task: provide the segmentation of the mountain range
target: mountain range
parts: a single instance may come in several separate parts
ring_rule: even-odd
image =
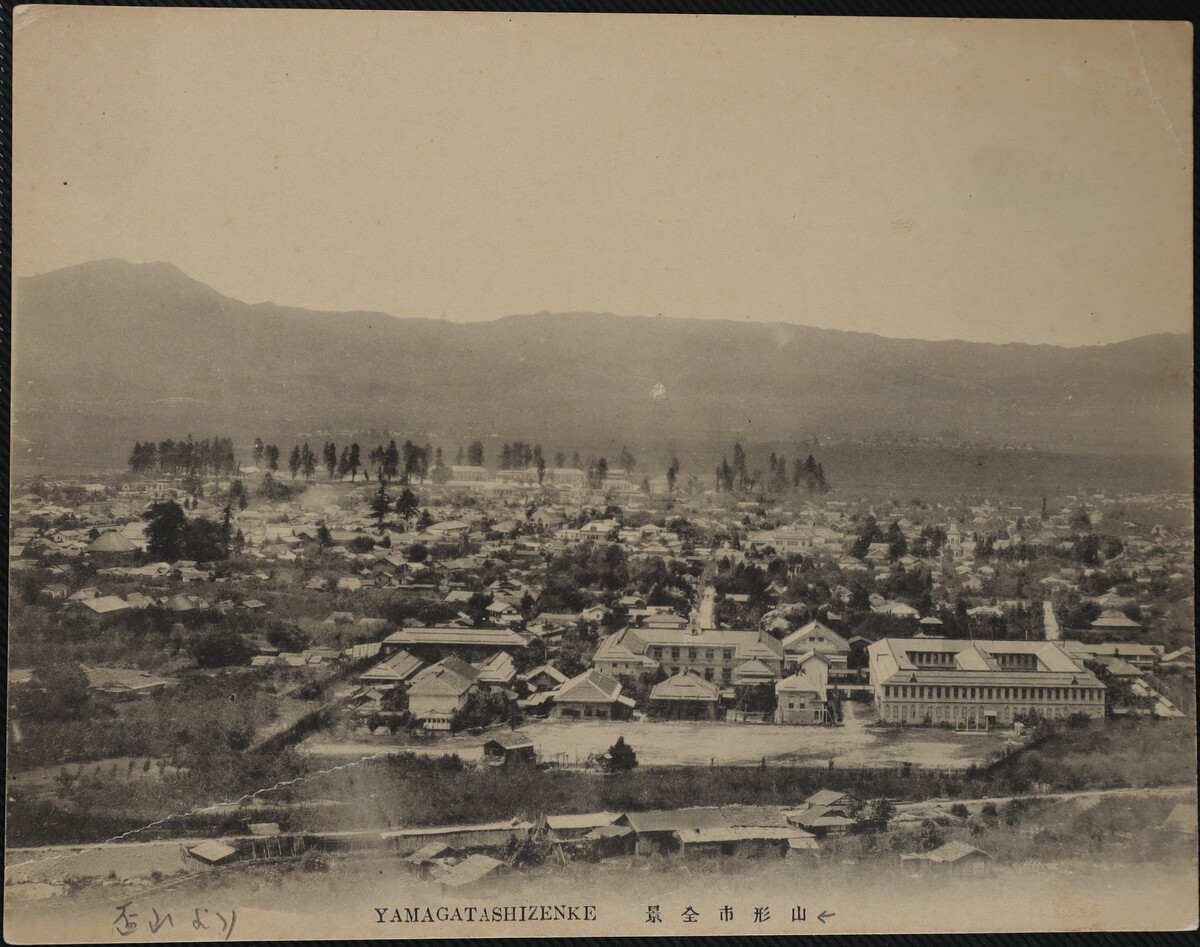
[[[904,339],[786,324],[584,313],[539,313],[464,324],[367,312],[320,312],[233,300],[166,263],[138,264],[104,259],[17,280],[14,297],[12,398],[16,454],[77,440],[86,451],[105,438],[120,442],[206,432],[248,437],[269,431],[281,437],[326,431],[393,431],[450,441],[490,435],[553,444],[755,442],[900,435],[1111,454],[1177,454],[1192,450],[1192,336],[1149,335],[1110,345],[1077,347]]]

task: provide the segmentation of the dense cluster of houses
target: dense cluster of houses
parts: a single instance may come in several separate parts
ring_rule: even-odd
[[[36,570],[40,603],[86,623],[117,621],[132,611],[272,611],[273,592],[327,593],[344,603],[376,592],[457,609],[456,617],[433,624],[401,623],[344,610],[299,622],[323,642],[294,652],[254,640],[253,667],[316,668],[350,662],[364,666],[346,703],[362,719],[403,708],[429,730],[447,730],[473,694],[501,693],[527,713],[570,719],[621,719],[640,712],[654,719],[766,719],[780,724],[815,725],[837,722],[839,698],[869,693],[883,722],[988,728],[1034,712],[1048,717],[1105,713],[1104,686],[1088,668],[1100,665],[1113,677],[1125,677],[1160,717],[1180,711],[1146,679],[1152,671],[1194,668],[1194,650],[1153,645],[1142,636],[1148,622],[1129,617],[1145,607],[1141,593],[1082,595],[1078,584],[1088,569],[1058,567],[1043,578],[1044,600],[1016,602],[984,596],[998,569],[978,554],[983,533],[994,550],[1017,543],[1066,544],[1073,510],[1086,500],[1092,522],[1102,522],[1105,497],[1074,498],[1063,510],[1026,525],[1020,508],[987,502],[959,510],[946,522],[939,554],[896,554],[890,543],[873,543],[851,556],[861,519],[836,499],[808,505],[788,524],[752,529],[773,512],[757,501],[726,508],[701,495],[672,499],[693,528],[721,538],[705,549],[652,515],[625,519],[584,501],[597,498],[580,470],[550,469],[539,487],[532,472],[450,466],[414,522],[377,523],[365,501],[370,490],[261,502],[232,512],[248,568],[233,574],[216,563],[146,562],[143,511],[176,491],[170,478],[86,485],[70,510],[27,493],[14,498],[10,556],[14,571]],[[570,614],[536,608],[548,557],[589,543],[612,544],[632,559],[658,559],[700,572],[719,559],[732,564],[810,557],[845,577],[928,570],[933,601],[975,592],[968,617],[1003,616],[1013,605],[1041,611],[1045,641],[971,641],[943,637],[943,622],[933,612],[873,591],[866,600],[871,613],[911,624],[912,636],[870,640],[847,630],[841,619],[853,592],[836,583],[818,617],[803,604],[785,600],[786,583],[776,577],[768,592],[775,605],[752,624],[739,627],[715,619],[718,599],[740,607],[749,596],[717,593],[697,580],[693,612],[652,604],[628,589]],[[1192,573],[1187,537],[1158,527],[1147,535],[1126,535],[1118,561],[1136,589],[1152,581],[1185,582]],[[606,627],[585,670],[569,674],[560,670],[560,642],[581,622]],[[1096,604],[1098,613],[1088,629],[1062,628],[1054,601],[1066,591]],[[614,476],[605,489],[630,512],[658,510],[663,497]],[[931,516],[896,515],[892,527],[911,550],[920,550]],[[734,710],[747,688],[771,691],[767,717]],[[199,500],[187,505],[186,516],[219,517],[221,502]],[[505,565],[498,579],[478,580],[501,557]],[[633,696],[629,682],[649,679],[649,691]],[[623,612],[619,628],[609,622],[615,607]],[[93,582],[78,586],[79,565]],[[1068,636],[1087,630],[1089,644]]]

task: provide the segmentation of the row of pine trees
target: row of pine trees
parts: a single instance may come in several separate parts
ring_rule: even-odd
[[[354,442],[339,448],[333,441],[323,443],[319,456],[307,441],[293,446],[286,465],[292,479],[310,480],[323,468],[329,480],[358,479],[360,471],[364,480],[374,478],[382,482],[424,480],[444,468],[442,449],[407,440],[399,447],[394,439],[371,450],[364,459],[360,445]],[[714,472],[718,493],[763,493],[780,496],[793,493],[825,494],[830,488],[823,466],[810,453],[803,462],[796,456],[790,468],[785,457],[771,452],[766,470],[749,468],[745,450],[739,442],[734,444],[731,463],[727,454]],[[185,441],[136,442],[128,462],[134,473],[160,472],[199,477],[209,474],[233,476],[241,470],[230,437],[214,437],[196,441],[189,435]],[[500,470],[536,469],[540,483],[548,466],[541,444],[504,443],[499,456]],[[253,449],[254,463],[274,474],[280,468],[280,448],[256,437]],[[460,445],[455,459],[459,465],[484,466],[484,445],[478,439],[464,448]],[[594,486],[602,485],[610,469],[605,458],[588,465],[587,481]],[[628,476],[637,466],[636,458],[623,446],[618,462]],[[673,492],[680,467],[674,456],[666,472],[669,492]],[[555,467],[563,468],[567,456],[560,450],[554,456]],[[578,468],[581,460],[576,450],[570,466]]]
[[[733,463],[726,454],[715,471],[717,492],[731,492],[746,493],[760,491],[768,494],[779,495],[802,491],[812,494],[825,494],[830,488],[823,467],[810,453],[803,462],[796,456],[789,471],[786,458],[774,452],[770,454],[767,470],[756,469],[752,471],[748,467],[746,454],[740,443],[735,443],[733,450]]]

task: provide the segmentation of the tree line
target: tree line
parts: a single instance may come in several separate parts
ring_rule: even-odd
[[[721,463],[715,470],[716,488],[718,492],[737,493],[759,492],[777,495],[804,492],[812,494],[825,494],[831,489],[822,466],[810,453],[803,462],[796,456],[789,471],[786,458],[774,452],[770,454],[767,470],[749,468],[746,453],[740,443],[734,443],[732,464],[728,455],[723,455]],[[677,462],[673,460],[672,466],[678,474]],[[669,468],[668,481],[674,481]]]
[[[436,483],[450,478],[440,449],[407,440],[399,447],[395,440],[375,446],[365,456],[358,442],[339,446],[331,441],[322,443],[319,454],[308,441],[293,445],[285,465],[292,479],[312,480],[323,467],[329,480],[377,479],[384,482],[434,479]],[[717,492],[783,495],[790,493],[825,494],[830,488],[823,466],[811,454],[803,461],[796,457],[789,468],[786,458],[771,452],[766,470],[749,468],[746,452],[740,443],[734,443],[732,461],[725,455],[715,471]],[[209,473],[232,476],[240,472],[231,437],[216,437],[195,441],[190,435],[183,441],[136,442],[128,462],[134,473],[159,472],[190,475],[197,483],[190,493],[197,494],[200,479]],[[500,470],[536,470],[540,485],[550,464],[541,445],[517,441],[503,444],[497,463]],[[584,468],[578,450],[570,458],[571,469],[583,469],[588,486],[601,489],[611,470],[608,458],[590,459]],[[253,443],[254,464],[273,474],[281,468],[281,448],[258,437]],[[481,440],[457,448],[457,465],[484,466],[485,456]],[[638,467],[638,461],[627,446],[623,446],[615,464],[629,477]],[[668,492],[674,494],[680,471],[680,461],[673,455],[666,470]],[[567,465],[567,455],[561,450],[556,452],[552,461],[559,470]]]
[[[127,463],[134,473],[147,473],[153,471],[175,474],[182,473],[204,476],[210,473],[221,475],[233,475],[240,467],[235,455],[232,439],[227,437],[215,437],[196,440],[189,434],[186,439],[178,441],[167,439],[160,442],[136,442]]]
[[[399,478],[404,484],[413,479],[426,480],[430,475],[432,469],[444,467],[441,448],[434,449],[430,444],[419,446],[409,439],[399,446],[393,438],[386,446],[381,444],[371,449],[364,458],[362,448],[357,442],[343,445],[340,450],[334,441],[324,442],[319,456],[308,442],[294,445],[288,457],[287,468],[292,480],[301,477],[310,482],[322,467],[330,480],[358,479],[360,472],[364,480],[375,478],[385,483]],[[256,463],[265,465],[270,473],[279,469],[279,451],[275,445],[266,445],[260,438],[255,440],[254,455]]]

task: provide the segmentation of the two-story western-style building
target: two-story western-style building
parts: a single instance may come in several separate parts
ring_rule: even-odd
[[[642,674],[661,666],[670,676],[689,669],[705,680],[727,687],[739,683],[769,683],[781,677],[784,655],[780,642],[764,631],[702,628],[695,620],[686,628],[656,627],[626,628],[602,640],[593,660],[594,666],[608,675]]]
[[[1099,718],[1104,715],[1104,685],[1059,642],[1031,641],[982,641],[930,638],[884,638],[868,647],[870,675],[877,709],[882,721],[913,725],[949,723],[960,727],[986,729],[1034,713],[1050,718],[1064,718],[1077,713]]]
[[[829,721],[828,694],[830,666],[826,656],[815,651],[809,651],[798,659],[794,673],[775,684],[776,701],[775,722],[785,724],[821,724]]]
[[[799,658],[815,651],[825,660],[829,670],[829,681],[833,684],[850,681],[856,677],[856,673],[848,669],[848,662],[851,646],[845,638],[819,620],[813,620],[790,634],[782,640],[786,671],[794,670]]]

